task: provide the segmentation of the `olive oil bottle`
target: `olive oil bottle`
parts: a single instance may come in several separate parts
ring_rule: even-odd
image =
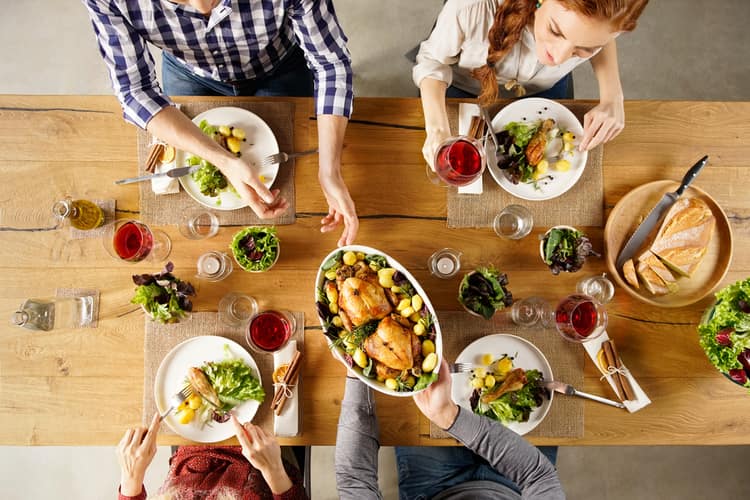
[[[60,219],[69,221],[70,225],[75,228],[81,230],[90,230],[101,226],[104,221],[104,212],[99,206],[92,202],[87,200],[74,200],[68,197],[55,203],[53,207],[53,212],[56,217]]]

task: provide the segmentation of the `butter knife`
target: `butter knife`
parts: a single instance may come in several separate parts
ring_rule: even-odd
[[[190,166],[176,168],[163,172],[130,178],[122,179],[115,181],[115,184],[121,185],[140,182],[156,178],[167,176],[167,177],[176,178],[191,174],[202,168],[199,164],[198,165]]]
[[[602,403],[619,408],[625,408],[625,405],[619,402],[591,394],[576,390],[574,387],[569,384],[558,381],[543,382],[543,385],[548,390],[558,392],[563,394],[576,396],[588,399]]]
[[[481,113],[483,118],[486,123],[486,132],[489,136],[495,148],[495,155],[499,149],[499,145],[492,126],[492,120],[486,108],[480,106]]]
[[[666,193],[637,228],[620,252],[616,262],[616,268],[621,269],[624,263],[635,255],[642,246],[654,228],[656,228],[664,215],[683,193],[692,182],[707,163],[709,156],[705,156],[690,168],[683,178],[681,184],[675,192],[670,192]]]

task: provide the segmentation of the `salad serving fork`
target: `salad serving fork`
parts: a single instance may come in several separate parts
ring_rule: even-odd
[[[289,153],[281,152],[274,154],[268,156],[261,161],[260,166],[264,167],[285,162],[292,158],[303,156],[319,152],[317,148],[310,150],[294,153]]]
[[[165,413],[160,416],[160,422],[164,420],[174,409],[178,407],[188,398],[192,395],[192,387],[189,385],[187,385],[178,392],[173,395],[170,399],[170,406]]]

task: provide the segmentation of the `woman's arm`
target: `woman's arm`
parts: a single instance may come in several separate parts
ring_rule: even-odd
[[[591,64],[599,85],[600,103],[589,111],[584,117],[584,136],[579,147],[580,150],[588,150],[611,140],[621,132],[624,127],[624,99],[619,74],[616,43],[613,39],[609,44],[603,47],[601,51],[590,59]]]
[[[424,157],[427,163],[434,169],[434,160],[437,149],[440,144],[451,135],[450,126],[447,113],[445,97],[447,86],[446,82],[430,78],[424,78],[420,84],[421,99],[425,121],[426,139],[422,151]]]

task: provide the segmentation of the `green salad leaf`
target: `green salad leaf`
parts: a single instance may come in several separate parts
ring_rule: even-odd
[[[163,323],[175,323],[186,316],[186,312],[193,310],[190,296],[195,296],[195,290],[191,284],[176,277],[171,273],[174,267],[172,262],[168,262],[163,270],[156,274],[141,274],[132,276],[133,281],[137,286],[134,297],[131,299],[131,303],[141,305],[154,320]]]
[[[238,264],[246,271],[264,271],[270,268],[275,262],[279,253],[279,241],[275,227],[248,227],[241,230],[235,234],[230,247]]]
[[[496,311],[512,304],[512,294],[505,288],[508,283],[507,276],[491,267],[479,268],[475,271],[464,276],[460,285],[458,300],[468,309],[480,315],[489,320]]]
[[[511,122],[506,125],[505,129],[513,136],[515,146],[524,149],[528,144],[541,125],[541,122],[533,124],[529,124],[518,122]]]
[[[227,357],[227,359],[217,362],[209,362],[200,367],[216,392],[219,399],[223,404],[222,410],[227,411],[248,400],[255,400],[262,403],[265,398],[264,389],[250,367],[242,359]],[[225,344],[225,350],[228,356],[232,355]]]
[[[505,423],[514,422],[527,422],[533,410],[540,405],[544,396],[544,389],[541,385],[542,375],[539,370],[532,369],[525,371],[527,382],[522,389],[504,394],[497,399],[487,404],[481,403],[477,403],[474,408],[474,412]]]

